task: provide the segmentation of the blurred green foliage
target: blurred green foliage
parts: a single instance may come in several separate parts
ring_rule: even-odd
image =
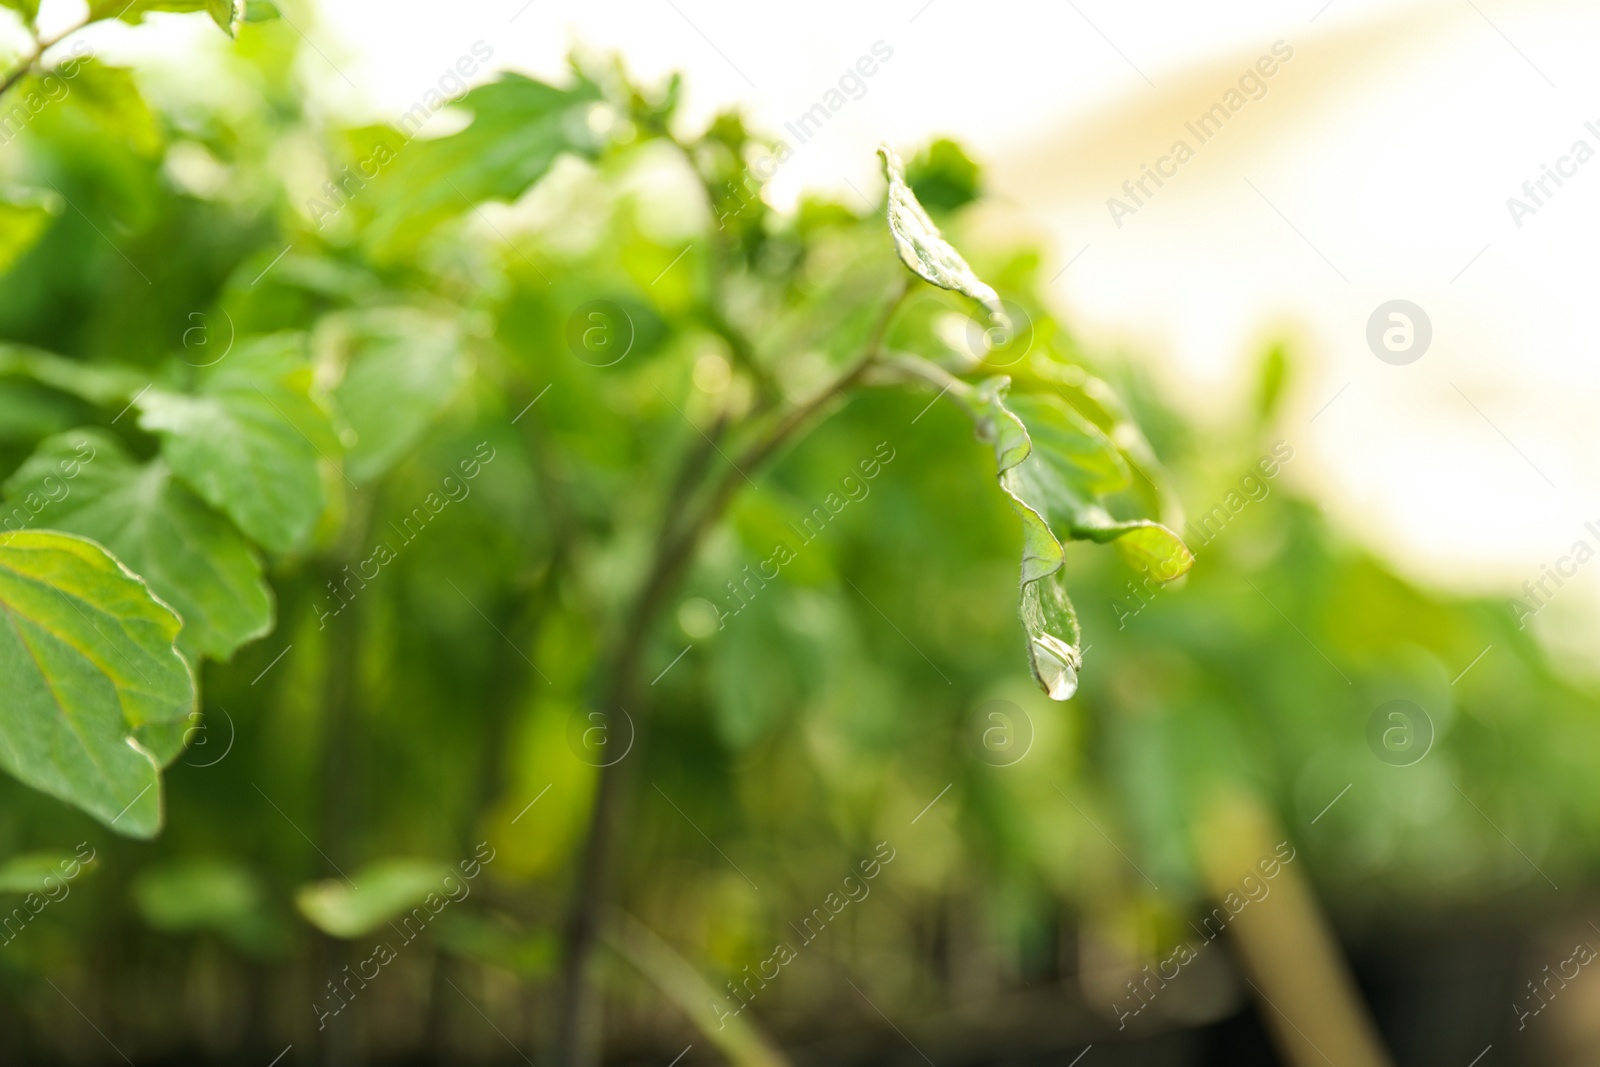
[[[1007,306],[1004,333],[957,295],[918,285],[886,328],[884,360],[759,470],[735,466],[776,422],[847,373],[906,274],[878,209],[806,199],[791,213],[772,210],[746,162],[757,146],[737,115],[690,132],[674,112],[678,86],[635,87],[616,66],[585,62],[564,88],[506,74],[459,99],[473,123],[440,139],[312,122],[292,86],[293,28],[239,25],[222,86],[167,88],[157,105],[132,73],[88,60],[0,159],[0,452],[7,508],[30,529],[79,535],[77,564],[110,586],[140,574],[149,628],[122,650],[193,668],[198,690],[106,662],[116,693],[78,677],[95,715],[136,696],[160,707],[118,726],[168,767],[133,813],[35,768],[0,781],[0,895],[29,914],[0,952],[1,1021],[29,1050],[68,1055],[47,977],[84,991],[137,1055],[327,1040],[312,1004],[448,871],[493,842],[483,879],[335,1021],[375,1055],[475,1045],[476,1016],[439,984],[453,976],[517,1043],[549,1040],[549,1013],[519,1009],[521,989],[545,990],[599,772],[585,730],[656,544],[723,479],[739,491],[711,521],[641,652],[649,707],[638,709],[615,900],[724,994],[883,841],[898,858],[752,1009],[783,1040],[877,1024],[836,976],[861,975],[891,1018],[951,1012],[971,1023],[1001,995],[1048,981],[1092,1015],[1177,936],[1202,896],[1190,824],[1218,787],[1248,790],[1278,815],[1336,914],[1359,924],[1405,902],[1465,906],[1588,879],[1596,832],[1594,694],[1562,679],[1502,605],[1442,597],[1403,579],[1295,494],[1297,435],[1278,413],[1294,364],[1275,346],[1233,434],[1198,436],[1133,369],[1087,351],[1045,304],[1038,250],[990,244],[961,211],[983,187],[962,149],[940,140],[915,157],[907,181]],[[1016,563],[1053,547],[1064,566],[1035,574],[1060,637],[1083,659],[1077,698],[1045,699],[1024,670]],[[615,1042],[668,1047],[684,1029],[628,969],[607,969]],[[1388,699],[1412,700],[1431,720],[1431,749],[1404,767],[1369,745],[1369,718]],[[1193,573],[1169,586],[1170,535],[1119,556],[1085,545],[1188,512]],[[100,869],[37,913],[23,904],[53,855],[92,841]],[[1056,466],[1004,484],[1038,511],[1040,533],[993,483],[1030,445]]]

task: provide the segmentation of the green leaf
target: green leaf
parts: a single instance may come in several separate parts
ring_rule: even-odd
[[[25,450],[42,438],[71,428],[81,422],[83,417],[81,405],[31,381],[0,378],[0,443]],[[22,528],[12,524],[11,529]],[[0,528],[5,524],[0,518]]]
[[[269,911],[267,894],[255,873],[236,860],[206,857],[181,860],[142,871],[133,884],[131,894],[143,920],[155,929],[171,933],[208,932],[218,934],[244,951],[260,954],[270,949],[280,934],[280,924]]]
[[[1133,474],[1133,490],[1145,508],[1157,514],[1168,514],[1178,509],[1179,503],[1168,487],[1162,466],[1144,433],[1125,404],[1108,383],[1089,374],[1081,367],[1047,358],[1032,361],[1026,370],[1036,378],[1025,386],[1027,392],[1043,390],[1064,400],[1113,442]]]
[[[598,100],[598,88],[584,81],[571,89],[558,88],[517,74],[503,73],[496,81],[477,87],[452,105],[473,112],[473,122],[458,133],[432,140],[404,141],[390,172],[372,185],[379,209],[367,236],[374,246],[390,253],[406,248],[443,222],[489,199],[514,200],[540,179],[564,151],[594,156],[601,144],[586,122],[588,109]],[[401,137],[411,137],[428,117],[449,101],[432,90],[399,120]]]
[[[1257,373],[1255,408],[1258,422],[1265,424],[1277,414],[1289,376],[1289,359],[1286,345],[1280,342],[1270,346],[1261,359]]]
[[[244,13],[243,0],[206,0],[206,9],[216,24],[231,37],[235,35],[236,27],[241,20]]]
[[[92,58],[79,61],[71,82],[70,94],[56,107],[42,113],[38,121],[56,124],[73,139],[103,138],[108,145],[121,145],[145,159],[156,160],[164,149],[164,132],[160,121],[144,98],[130,70],[106,65]],[[148,203],[118,199],[117,203],[126,213],[125,221],[149,210]],[[130,196],[135,186],[128,185]]]
[[[1095,498],[1127,488],[1130,478],[1128,468],[1113,443],[1098,428],[1054,395],[1018,395],[1010,398],[1006,405],[1023,424],[1032,447],[1030,456],[1017,464],[1018,473],[1035,491],[1033,495],[1045,498],[1067,518],[1092,507]]]
[[[246,0],[130,0],[92,0],[90,7],[90,22],[119,17],[123,21],[136,24],[142,22],[146,14],[153,12],[187,13],[204,11],[209,14],[215,23],[232,37],[241,21],[260,21],[249,16]],[[269,5],[273,13],[264,17],[276,17],[277,9]]]
[[[312,371],[303,334],[278,334],[248,342],[221,362],[203,371],[197,392],[191,395],[151,389],[139,399],[141,428],[161,435],[163,456],[174,472],[206,500],[227,514],[252,540],[275,552],[289,552],[304,542],[326,504],[318,462],[339,450],[326,414],[311,397]]]
[[[71,881],[84,871],[92,868],[94,861],[92,850],[86,862],[69,853],[52,851],[27,853],[14,856],[0,866],[0,893],[43,893],[54,890],[57,885]]]
[[[1002,485],[1027,510],[1041,517],[1058,541],[1081,540],[1116,544],[1136,565],[1149,567],[1160,581],[1171,581],[1189,571],[1194,557],[1176,534],[1151,519],[1114,519],[1103,499],[1131,486],[1131,473],[1118,447],[1096,426],[1054,395],[1004,396],[1007,378],[985,380],[974,391],[988,419],[1014,419],[1023,430],[1026,449],[1020,456],[1015,427],[1009,423],[1004,451],[997,443],[997,457]]]
[[[1103,504],[1103,497],[1129,487],[1132,475],[1122,454],[1102,430],[1058,397],[1044,394],[1006,399],[1010,378],[994,377],[973,386],[953,378],[925,361],[900,357],[892,362],[902,369],[938,383],[973,417],[979,438],[994,447],[999,484],[1023,523],[1020,614],[1029,638],[1030,669],[1041,688],[1054,699],[1065,700],[1075,693],[1081,660],[1079,624],[1063,582],[1064,540],[1114,541],[1127,557],[1165,582],[1178,578],[1194,564],[1193,555],[1176,535],[1151,519],[1116,520]]]
[[[1163,582],[1173,581],[1187,573],[1195,563],[1193,554],[1178,535],[1163,525],[1152,520],[1139,519],[1120,521],[1107,521],[1097,527],[1084,529],[1080,537],[1102,543],[1111,542],[1133,566],[1150,571],[1152,576]]]
[[[57,202],[46,196],[18,197],[9,195],[0,202],[0,273],[7,271],[38,242],[45,232],[50,222],[58,212]]]
[[[1063,568],[1037,581],[1022,583],[1020,595],[1019,614],[1029,639],[1029,661],[1031,674],[1042,690],[1055,700],[1067,700],[1076,692],[1082,657],[1080,646],[1081,634],[1075,610],[1065,589]]]
[[[487,916],[464,911],[437,925],[437,942],[452,953],[531,977],[540,977],[552,975],[561,958],[561,948],[557,931],[549,929],[520,931],[502,914]]]
[[[145,15],[152,12],[186,13],[208,10],[215,0],[92,0],[90,7],[90,22],[119,17],[123,21],[136,24],[142,22]]]
[[[956,142],[942,138],[934,141],[911,160],[906,170],[906,179],[920,204],[937,211],[953,211],[977,199],[981,194],[980,166],[969,157]]]
[[[333,391],[334,398],[356,436],[346,458],[349,477],[363,485],[385,472],[418,440],[438,413],[451,401],[464,369],[460,355],[462,340],[457,323],[407,308],[378,308],[329,317],[324,322],[344,364],[343,377]]]
[[[1003,318],[1004,312],[995,290],[979,279],[961,255],[946,241],[920,204],[904,176],[901,161],[893,149],[884,144],[878,148],[888,182],[888,219],[897,252],[905,265],[915,274],[938,287],[962,293],[981,303],[994,316]]]
[[[147,377],[132,369],[106,363],[87,363],[23,345],[0,343],[0,375],[26,377],[64,393],[71,394],[98,406],[127,403],[148,381]]]
[[[433,862],[410,859],[391,859],[370,865],[357,872],[356,880],[331,879],[305,885],[296,892],[295,903],[301,914],[320,930],[334,937],[354,938],[370,931],[423,903],[431,895],[444,900],[445,880],[454,873],[448,866]]]
[[[1025,585],[1055,572],[1062,566],[1064,556],[1060,543],[1050,529],[1047,517],[1016,492],[1015,479],[1008,473],[1028,457],[1032,447],[1026,428],[1020,419],[1005,406],[1003,398],[1009,379],[993,378],[972,387],[960,382],[952,394],[970,412],[976,423],[978,437],[994,447],[1001,489],[1006,493],[1023,524],[1024,537],[1022,567],[1022,581]]]
[[[275,20],[281,18],[281,13],[278,7],[270,0],[246,0],[242,21],[248,23],[262,22]]]
[[[1007,474],[1008,488],[1043,516],[1058,538],[1111,542],[1136,566],[1147,568],[1160,580],[1169,581],[1188,571],[1194,560],[1180,539],[1160,524],[1146,519],[1116,520],[1101,503],[1103,497],[1129,487],[1132,477],[1119,449],[1099,429],[1055,396],[1013,397],[1008,404],[1026,427],[1033,451]]]
[[[261,563],[253,549],[235,527],[174,478],[168,465],[159,458],[143,465],[133,462],[117,439],[99,430],[78,430],[47,439],[3,486],[7,500],[32,507],[36,502],[44,505],[41,523],[98,541],[149,584],[154,593],[175,609],[184,622],[176,644],[192,661],[204,656],[226,661],[239,645],[269,632],[273,618],[272,593],[263,581]]]
[[[81,808],[120,833],[147,838],[158,832],[163,818],[158,763],[150,748],[151,735],[183,723],[195,708],[195,683],[188,665],[174,646],[181,621],[107,551],[87,539],[49,531],[27,531],[0,535],[0,693],[0,765],[24,783]]]

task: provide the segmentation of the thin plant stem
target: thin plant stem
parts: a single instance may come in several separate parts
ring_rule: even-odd
[[[607,714],[626,708],[637,732],[643,729],[641,678],[642,657],[658,616],[691,563],[702,537],[737,495],[747,475],[759,469],[798,434],[821,412],[856,384],[880,356],[889,325],[909,291],[909,282],[902,281],[882,310],[856,363],[814,398],[793,408],[742,454],[740,462],[712,490],[704,505],[674,538],[669,532],[676,518],[669,514],[663,518],[663,531],[650,572],[625,617],[624,628],[610,667],[600,708]],[[621,760],[601,768],[582,858],[572,893],[572,906],[565,934],[562,1009],[558,1024],[558,1061],[568,1067],[590,1067],[598,1061],[599,998],[592,986],[592,962],[616,851],[625,774]]]
[[[72,34],[77,32],[89,24],[90,20],[86,19],[51,38],[41,40],[30,26],[30,33],[34,34],[35,47],[31,53],[24,57],[18,66],[8,73],[0,83],[0,98],[33,69],[46,52]]]

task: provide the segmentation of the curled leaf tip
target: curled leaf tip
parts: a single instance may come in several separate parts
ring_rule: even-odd
[[[897,153],[887,143],[878,147],[888,185],[888,219],[897,252],[902,261],[914,274],[943,289],[959,292],[979,302],[997,319],[1006,319],[997,291],[980,279],[956,249],[945,239],[919,202],[904,176],[903,165]]]

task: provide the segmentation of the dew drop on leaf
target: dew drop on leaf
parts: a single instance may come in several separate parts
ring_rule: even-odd
[[[1079,655],[1076,649],[1050,634],[1044,633],[1033,638],[1030,644],[1030,651],[1035,675],[1050,698],[1057,701],[1068,701],[1076,692],[1079,684],[1077,669]]]

